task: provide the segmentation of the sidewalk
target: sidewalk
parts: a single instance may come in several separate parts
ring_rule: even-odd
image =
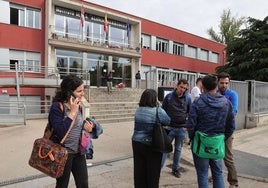
[[[133,121],[129,122],[124,122],[107,124],[103,124],[104,132],[99,138],[93,141],[94,145],[94,159],[87,162],[93,165],[88,168],[89,174],[89,184],[91,188],[114,188],[129,188],[133,187],[133,165],[131,141],[131,137],[133,130]],[[32,168],[28,165],[28,161],[32,148],[33,143],[36,138],[41,137],[47,120],[44,119],[40,120],[28,120],[26,126],[0,127],[0,138],[1,142],[0,151],[1,160],[0,167],[0,186],[8,188],[17,188],[30,187],[37,188],[41,187],[46,188],[51,188],[55,186],[55,180],[49,177],[40,178],[14,184],[6,185],[5,182],[15,182],[33,176],[40,175],[40,172]],[[235,134],[234,149],[245,152],[268,158],[268,126],[264,126],[256,128],[238,131]],[[182,164],[187,170],[180,178],[176,178],[170,174],[171,169],[164,167],[160,179],[160,187],[178,187],[193,188],[197,186],[195,170],[192,164],[191,150],[186,145],[182,152]],[[245,188],[249,188],[256,187],[261,188],[268,187],[268,179],[241,174],[239,172],[239,179],[240,187]],[[69,187],[75,187],[72,178]],[[172,161],[167,161],[166,164],[168,164]],[[226,179],[226,172],[225,175],[225,181]],[[120,159],[127,158],[124,160]]]

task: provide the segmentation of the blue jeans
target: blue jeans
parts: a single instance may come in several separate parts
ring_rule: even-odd
[[[208,176],[209,166],[210,166],[212,174],[213,182],[213,188],[225,188],[224,179],[222,169],[222,159],[213,159],[201,158],[196,155],[193,152],[193,158],[197,175],[198,185],[199,188],[209,188]]]
[[[174,150],[173,159],[172,170],[175,171],[180,167],[179,164],[181,156],[181,152],[184,140],[186,136],[186,131],[182,130],[184,129],[182,128],[169,127],[169,131],[170,131],[168,135],[169,139],[173,142],[174,138],[175,140]],[[166,153],[164,154],[163,154],[161,167],[163,167],[165,163],[167,157],[167,153]]]
[[[140,79],[136,79],[136,88],[139,89],[140,87]]]

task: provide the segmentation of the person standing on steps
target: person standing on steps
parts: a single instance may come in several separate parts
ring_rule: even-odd
[[[106,77],[107,83],[107,90],[108,94],[111,93],[112,93],[112,84],[113,78],[111,70],[107,75]]]
[[[140,84],[141,78],[140,71],[138,71],[135,76],[136,82],[136,89],[139,89],[140,88]]]
[[[232,151],[233,145],[233,141],[234,137],[233,134],[226,140],[225,141],[225,148],[226,154],[224,160],[224,162],[228,172],[227,179],[230,185],[229,188],[235,188],[239,187],[238,181],[237,172],[236,168]],[[232,112],[235,117],[238,111],[238,96],[237,92],[233,90],[228,88],[230,81],[230,75],[227,73],[223,72],[218,74],[218,93],[219,93],[224,96],[231,102],[233,108]]]
[[[166,96],[163,101],[162,106],[162,107],[167,113],[171,119],[171,121],[169,127],[167,128],[169,132],[168,134],[169,138],[171,141],[175,140],[173,159],[172,169],[172,173],[175,177],[180,178],[181,176],[181,172],[183,172],[186,170],[184,168],[180,167],[180,161],[182,148],[187,131],[186,126],[186,122],[188,115],[190,109],[191,101],[189,94],[187,92],[188,85],[188,81],[185,79],[180,79],[177,84],[175,90],[168,94]],[[165,163],[167,157],[167,153],[165,153],[162,158],[162,162],[161,166],[163,167]]]

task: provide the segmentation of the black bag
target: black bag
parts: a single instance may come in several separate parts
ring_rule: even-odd
[[[158,115],[158,107],[156,110],[156,122],[153,129],[152,136],[152,150],[157,151],[163,153],[168,153],[173,151],[172,144],[167,134],[166,130],[160,123]]]

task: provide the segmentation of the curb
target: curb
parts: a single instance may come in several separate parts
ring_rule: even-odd
[[[242,173],[238,173],[237,175],[238,177],[248,179],[257,181],[261,182],[268,183],[268,178],[259,177],[245,174]],[[194,166],[194,164],[192,159],[189,159],[189,157],[183,156],[181,158],[181,162],[187,165],[195,167]],[[223,171],[226,175],[228,172],[229,171],[223,170]]]

